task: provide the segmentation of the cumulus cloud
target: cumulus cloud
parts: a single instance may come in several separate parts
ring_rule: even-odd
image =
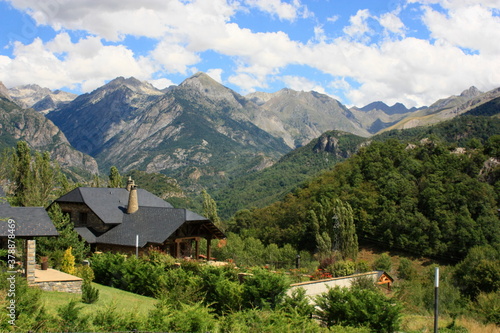
[[[297,91],[315,91],[321,93],[326,94],[324,87],[304,77],[288,75],[281,77],[281,80],[285,83],[287,87]]]
[[[13,6],[29,13],[38,24],[52,27],[57,33],[52,40],[35,39],[31,42],[17,42],[12,45],[12,57],[0,56],[0,79],[8,86],[31,83],[36,83],[50,88],[75,87],[88,91],[117,76],[133,76],[150,82],[159,87],[171,86],[170,74],[187,75],[196,71],[203,61],[206,50],[218,54],[225,64],[203,64],[211,76],[219,82],[227,82],[244,93],[265,89],[279,81],[296,90],[314,90],[325,93],[347,96],[346,104],[363,105],[378,99],[388,103],[403,102],[408,106],[425,105],[474,85],[483,90],[491,89],[500,84],[500,44],[492,42],[500,39],[499,0],[407,0],[408,7],[373,14],[367,9],[361,9],[351,16],[346,26],[332,33],[329,29],[338,25],[340,15],[331,12],[321,22],[315,15],[307,43],[294,39],[285,31],[256,32],[239,25],[236,19],[239,12],[258,10],[280,20],[280,27],[297,25],[305,17],[312,16],[307,7],[297,0],[242,0],[238,1],[224,0],[103,0],[98,2],[87,0],[10,0]],[[281,75],[283,69],[295,65],[331,77],[331,84],[323,86],[304,74]],[[416,14],[428,30],[430,41],[411,33],[410,21],[401,13],[405,10],[411,11],[412,19]],[[149,49],[138,54],[125,42],[128,36],[147,37],[152,41]]]
[[[370,30],[367,20],[371,17],[368,9],[357,10],[359,11],[355,15],[350,18],[350,25],[343,29],[344,33],[351,37],[360,37],[369,32]]]
[[[425,14],[423,20],[431,32],[432,37],[442,42],[449,43],[456,46],[482,52],[488,54],[496,54],[500,53],[500,43],[491,42],[500,40],[500,16],[493,16],[492,9],[482,4],[472,4],[467,6],[453,8],[445,14],[437,11],[427,6],[425,8]]]
[[[283,2],[280,0],[246,0],[246,4],[250,5],[251,7],[255,7],[264,12],[268,13],[272,15],[276,15],[280,20],[289,20],[293,21],[298,17],[301,6],[300,2],[296,0],[292,1],[291,3]]]

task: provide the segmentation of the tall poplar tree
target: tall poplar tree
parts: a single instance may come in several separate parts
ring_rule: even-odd
[[[352,209],[349,204],[338,199],[325,199],[318,203],[315,203],[312,210],[307,215],[310,223],[312,223],[316,236],[316,242],[319,253],[325,254],[338,251],[341,255],[343,259],[349,258],[356,259],[358,252],[358,241],[355,228]]]
[[[113,165],[110,169],[108,187],[111,188],[118,188],[122,187],[122,177],[119,172],[118,169],[114,166]]]
[[[333,210],[334,216],[338,222],[338,245],[338,249],[342,255],[343,259],[349,258],[356,259],[358,252],[358,240],[355,227],[352,208],[348,202],[343,202],[339,199],[334,199],[333,204]]]
[[[221,220],[218,215],[217,209],[217,205],[215,201],[205,190],[202,191],[203,201],[203,209],[205,217],[206,217],[212,221],[217,227],[223,231],[224,231],[225,228],[224,228]]]

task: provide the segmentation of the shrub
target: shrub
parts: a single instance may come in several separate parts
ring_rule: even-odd
[[[347,325],[359,327],[366,326],[377,332],[393,332],[399,328],[400,314],[401,309],[399,305],[395,304],[389,299],[379,292],[367,289],[361,289],[355,288],[351,290],[350,289],[337,287],[329,289],[329,290],[316,298],[317,312],[318,317],[323,323],[329,327],[336,325]]]
[[[281,303],[290,284],[286,276],[268,271],[263,269],[256,269],[252,271],[253,275],[246,278],[243,284],[243,302],[246,307],[253,308],[269,308],[274,309],[277,305]]]
[[[75,274],[75,258],[72,253],[72,247],[69,247],[64,253],[64,254],[61,265],[61,270],[69,274]]]
[[[288,314],[292,314],[302,316],[308,318],[312,318],[314,311],[314,305],[310,303],[309,299],[306,295],[306,290],[302,288],[299,288],[292,290],[292,291],[290,296],[286,295],[285,296],[282,303],[279,305],[278,309]]]
[[[95,275],[93,270],[90,266],[86,265],[75,266],[75,275],[83,279],[84,283],[90,283],[94,281]]]
[[[224,333],[231,333],[236,332],[240,333],[267,332],[279,333],[312,332],[330,332],[327,328],[323,328],[314,320],[297,314],[285,312],[278,310],[273,311],[258,309],[249,309],[244,311],[232,313],[221,320],[220,331]],[[362,333],[360,331],[355,333]],[[349,331],[353,333],[354,331]]]
[[[339,277],[344,276],[351,275],[355,273],[355,264],[353,261],[345,260],[339,260],[329,265],[326,269],[327,271],[331,273],[333,277]]]
[[[82,286],[82,302],[88,304],[92,304],[98,301],[99,297],[99,291],[97,288],[93,287],[91,283],[89,282],[84,282]]]
[[[373,265],[373,269],[376,270],[380,270],[388,272],[390,272],[392,265],[391,258],[388,253],[383,253],[374,261]]]
[[[88,328],[88,324],[85,317],[80,316],[80,312],[83,308],[76,305],[79,303],[75,300],[71,300],[70,302],[63,306],[59,307],[57,311],[59,316],[59,328],[64,332],[75,332],[82,331]]]
[[[189,304],[183,304],[177,308],[172,307],[168,301],[162,300],[157,304],[155,308],[149,312],[147,328],[149,330],[157,332],[208,332],[212,330],[216,327],[216,321],[209,308],[199,303]]]
[[[398,278],[408,280],[410,280],[415,277],[416,273],[416,269],[413,266],[413,262],[406,258],[401,258],[398,269]]]
[[[477,298],[477,300],[474,304],[473,308],[473,312],[477,313],[479,317],[485,323],[493,323],[500,326],[500,291],[496,291],[495,293],[480,293]]]

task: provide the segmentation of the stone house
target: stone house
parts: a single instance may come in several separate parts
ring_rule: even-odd
[[[207,242],[207,257],[210,258],[211,240],[225,238],[224,234],[208,219],[186,209],[174,208],[171,204],[143,189],[138,189],[130,178],[126,188],[98,188],[80,187],[73,190],[54,201],[60,206],[63,212],[69,214],[77,232],[91,247],[93,251],[112,251],[132,254],[137,252],[141,253],[152,247],[165,251],[175,257],[183,257],[200,258],[200,240],[204,238]]]

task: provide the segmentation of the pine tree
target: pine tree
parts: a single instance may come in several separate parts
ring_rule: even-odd
[[[122,187],[122,177],[119,172],[118,169],[114,166],[113,165],[110,169],[108,187],[111,188],[118,188]]]

